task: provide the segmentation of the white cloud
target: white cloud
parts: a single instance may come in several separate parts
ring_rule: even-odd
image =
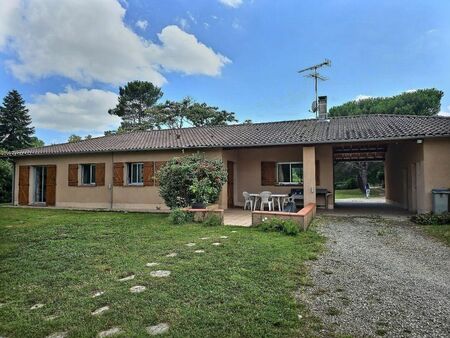
[[[152,52],[160,62],[161,66],[167,70],[174,71],[180,71],[187,74],[196,74],[200,72],[206,75],[215,76],[220,75],[221,68],[226,64],[231,62],[227,57],[216,53],[210,48],[198,41],[194,35],[187,34],[176,26],[166,26],[158,36],[159,40],[162,42],[162,46],[158,46],[154,45],[150,46]]]
[[[20,5],[20,0],[9,0],[1,3],[0,8],[0,50],[6,45],[7,39],[13,32],[13,24],[17,19],[17,15],[19,11]]]
[[[406,90],[405,93],[413,93],[417,91],[419,89],[408,89],[410,90]]]
[[[117,0],[93,0],[89,1],[69,0],[39,0],[41,1],[25,2],[21,5],[12,5],[5,10],[2,4],[0,15],[0,41],[17,54],[17,60],[9,60],[7,64],[15,77],[24,81],[58,75],[74,80],[82,84],[89,84],[95,81],[117,85],[123,84],[131,80],[147,80],[161,86],[166,80],[162,73],[162,68],[184,72],[188,74],[219,75],[223,67],[229,60],[198,41],[194,35],[189,34],[174,26],[166,26],[159,35],[162,45],[144,39],[135,34],[124,22],[125,10]],[[167,32],[171,32],[172,38],[166,38]],[[163,58],[169,58],[169,63]]]
[[[225,5],[233,8],[237,8],[242,5],[243,1],[244,0],[219,0],[219,2]]]
[[[147,30],[146,29],[148,25],[148,21],[146,20],[138,20],[135,25],[139,28],[143,30]]]
[[[108,109],[116,107],[117,101],[117,94],[113,92],[96,89],[81,89],[77,90],[67,87],[65,92],[56,94],[49,92],[35,97],[34,103],[28,104],[33,123],[39,128],[55,129],[59,131],[66,131],[68,132],[81,131],[92,133],[101,133],[105,130],[113,129],[117,128],[120,123],[120,118],[108,114]]]
[[[359,94],[361,95],[357,95],[354,99],[354,101],[359,101],[367,99],[372,98],[372,96],[366,95],[365,95]]]
[[[448,106],[447,107],[447,111],[443,111],[439,112],[440,113],[437,115],[443,116],[450,117],[450,105]]]

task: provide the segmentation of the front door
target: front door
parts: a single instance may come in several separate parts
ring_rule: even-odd
[[[46,202],[47,172],[47,167],[45,166],[38,166],[34,167],[35,172],[34,189],[34,203],[44,203]]]
[[[234,162],[228,160],[227,165],[228,178],[227,181],[227,204],[228,208],[233,208],[234,206]]]

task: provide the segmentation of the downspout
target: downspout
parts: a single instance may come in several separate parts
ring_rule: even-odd
[[[113,204],[114,204],[113,200],[113,196],[114,178],[114,154],[115,153],[111,152],[111,157],[112,175],[112,180],[109,186],[110,188],[110,210],[113,210]]]
[[[13,165],[12,177],[12,181],[11,204],[14,205],[15,197],[15,180],[16,162],[13,160],[11,160]]]

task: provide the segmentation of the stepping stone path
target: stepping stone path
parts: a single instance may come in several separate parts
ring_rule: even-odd
[[[107,311],[111,308],[109,306],[105,306],[103,307],[102,307],[92,312],[91,314],[95,316],[95,315],[99,315],[106,311]]]
[[[100,296],[104,294],[104,291],[98,291],[100,292],[96,292],[96,293],[92,295],[92,298],[95,298]]]
[[[153,262],[151,263],[147,263],[146,265],[147,267],[151,267],[159,265],[159,263]]]
[[[66,337],[68,332],[57,332],[47,336],[46,338],[64,338]]]
[[[33,310],[38,309],[44,307],[44,304],[40,303],[38,303],[30,307],[30,310]]]
[[[130,275],[119,279],[118,281],[122,282],[132,280],[135,278],[135,277],[134,273],[133,275]]]
[[[198,250],[193,251],[196,253],[205,253],[205,250],[200,249]]]
[[[169,325],[166,323],[161,323],[154,326],[150,326],[146,328],[147,333],[154,336],[155,335],[163,334],[167,332],[169,329]]]
[[[134,286],[130,288],[130,292],[133,293],[140,293],[144,291],[145,291],[146,287],[144,286]]]
[[[211,244],[215,246],[219,246],[222,244],[219,242],[215,242]]]
[[[211,238],[209,237],[203,237],[199,239],[203,240],[207,240]]]
[[[197,244],[195,243],[187,243],[186,246],[191,247],[195,246]]]
[[[170,253],[165,256],[167,257],[176,257],[177,255],[177,253],[175,252],[171,253]]]
[[[107,337],[115,335],[121,333],[122,330],[118,327],[114,327],[110,329],[105,331],[101,331],[98,335],[99,338]]]
[[[43,319],[46,321],[52,321],[59,317],[60,316],[55,315],[51,315],[46,317]]]
[[[227,236],[220,236],[221,239],[227,239],[229,237]]]
[[[151,271],[150,274],[152,277],[168,277],[171,273],[170,271],[164,270],[158,270],[156,271]]]

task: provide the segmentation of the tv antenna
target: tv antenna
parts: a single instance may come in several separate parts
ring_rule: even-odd
[[[314,65],[298,71],[298,73],[302,73],[307,71],[311,71],[311,73],[303,76],[305,77],[314,78],[315,100],[312,105],[312,111],[315,112],[317,119],[318,109],[318,80],[325,81],[329,79],[319,74],[317,70],[318,69],[325,66],[331,67],[331,60],[327,59],[325,59],[322,63]]]

